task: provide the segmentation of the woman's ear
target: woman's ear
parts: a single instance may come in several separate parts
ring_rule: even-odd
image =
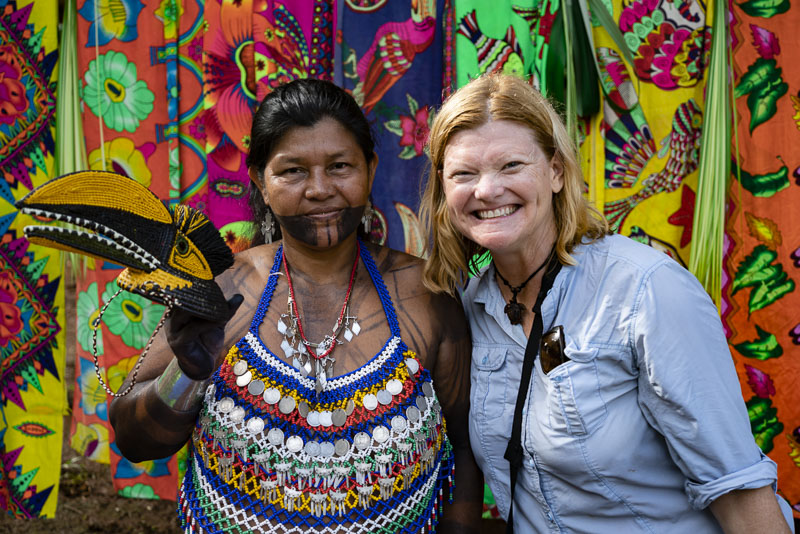
[[[561,191],[564,185],[564,167],[560,157],[556,153],[550,162],[551,178],[551,189],[554,195],[555,194]]]
[[[372,188],[379,160],[378,154],[375,152],[373,152],[373,156],[371,160],[368,165],[368,186],[370,193]]]
[[[268,204],[267,195],[266,196],[263,180],[259,175],[258,171],[251,166],[248,170],[248,174],[251,180],[259,190],[261,194],[264,199],[264,202]]]

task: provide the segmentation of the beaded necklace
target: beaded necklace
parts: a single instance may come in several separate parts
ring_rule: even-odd
[[[283,266],[289,290],[287,314],[282,314],[277,324],[277,329],[284,337],[281,347],[288,358],[292,358],[293,365],[305,375],[309,375],[312,369],[309,354],[315,362],[315,375],[317,379],[317,392],[326,388],[327,378],[333,375],[335,360],[331,355],[336,345],[343,343],[337,338],[344,328],[344,337],[349,342],[354,335],[358,335],[360,328],[356,317],[349,315],[349,301],[360,256],[360,244],[356,243],[356,255],[353,265],[342,309],[332,329],[332,333],[325,336],[321,342],[317,343],[310,342],[306,337],[303,330],[302,323],[296,301],[288,263],[283,253]],[[315,349],[322,350],[320,354],[314,353]],[[288,320],[288,326],[283,320]]]
[[[368,251],[362,246],[361,259],[381,300],[391,334],[382,350],[357,370],[330,379],[327,389],[318,392],[314,381],[274,355],[257,335],[276,286],[276,276],[270,276],[248,332],[229,352],[210,384],[192,439],[193,445],[180,495],[179,514],[185,532],[289,532],[355,533],[434,532],[446,497],[445,484],[449,483],[452,501],[453,454],[430,375],[400,337],[399,324],[387,290]],[[280,271],[282,249],[277,250],[272,273]]]

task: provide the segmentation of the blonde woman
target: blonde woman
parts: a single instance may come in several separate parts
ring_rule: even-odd
[[[473,451],[502,513],[516,532],[664,533],[753,532],[788,533],[788,504],[775,497],[776,467],[756,446],[716,308],[693,276],[668,256],[620,235],[608,235],[605,221],[581,196],[583,181],[573,146],[560,119],[548,102],[526,82],[513,77],[494,75],[478,78],[451,96],[442,107],[432,127],[429,143],[432,171],[423,197],[421,214],[434,240],[424,272],[424,284],[436,293],[461,294],[472,332],[470,435]],[[473,258],[490,251],[492,263],[467,280]]]

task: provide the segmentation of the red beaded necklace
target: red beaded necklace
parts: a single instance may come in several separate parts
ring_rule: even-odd
[[[319,360],[329,355],[333,350],[337,343],[336,339],[344,322],[354,281],[360,255],[360,245],[356,242],[356,257],[352,268],[348,287],[341,311],[333,329],[333,334],[325,337],[321,343],[315,343],[311,342],[305,337],[296,303],[293,286],[290,275],[285,252],[283,256],[283,265],[289,289],[290,295],[289,304],[290,308],[290,312],[296,320],[297,329],[303,343],[312,357]],[[313,349],[323,346],[324,352],[320,354],[316,354]]]

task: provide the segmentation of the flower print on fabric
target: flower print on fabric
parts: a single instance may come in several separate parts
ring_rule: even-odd
[[[235,172],[242,166],[243,156],[248,151],[252,111],[257,102],[254,63],[252,5],[248,2],[226,2],[207,6],[206,19],[216,16],[221,23],[214,30],[208,29],[204,43],[205,51],[205,65],[203,77],[206,114],[207,153],[224,169]]]
[[[76,321],[77,325],[77,340],[83,350],[88,352],[92,352],[93,336],[93,332],[97,327],[94,326],[95,322],[99,315],[100,310],[97,283],[93,282],[88,287],[86,291],[80,291],[78,296],[76,308],[77,313],[77,317]],[[104,351],[102,333],[102,329],[98,329],[96,337],[96,349],[98,355],[102,355]]]
[[[21,80],[23,76],[20,64],[13,46],[9,44],[0,46],[0,124],[13,124],[20,117],[24,116],[29,107],[29,102],[27,97],[25,85]]]
[[[17,291],[10,278],[10,273],[5,271],[0,274],[0,346],[5,346],[23,330],[23,323],[20,309],[17,305],[18,296]]]
[[[409,107],[409,115],[400,114],[399,118],[385,122],[384,125],[386,129],[401,137],[399,144],[403,149],[398,157],[404,159],[410,159],[422,155],[434,117],[427,106],[419,107],[417,102],[410,94],[406,95]]]
[[[145,82],[137,79],[137,69],[135,63],[129,62],[124,54],[112,50],[90,63],[84,78],[83,101],[95,115],[102,118],[107,127],[119,132],[134,132],[139,125],[153,110],[154,95]]]
[[[619,28],[628,47],[634,58],[634,66],[637,77],[643,81],[652,83],[664,90],[673,90],[682,87],[692,87],[702,80],[710,48],[710,31],[706,31],[705,13],[702,5],[696,0],[689,0],[681,4],[680,9],[667,0],[634,0],[624,7],[619,18]]]
[[[106,379],[109,387],[112,391],[119,392],[124,381],[132,370],[140,357],[138,353],[132,356],[122,359],[115,364],[110,366],[107,371]]]
[[[156,304],[137,294],[123,291],[112,300],[112,296],[119,290],[116,282],[112,280],[107,285],[102,297],[104,302],[109,304],[102,318],[111,333],[118,335],[127,346],[140,349],[145,346],[164,312],[164,306]]]
[[[120,458],[114,476],[118,478],[134,478],[144,474],[154,477],[165,476],[170,474],[168,463],[172,456],[163,459],[151,460],[135,463],[128,461],[120,452],[115,443],[111,443],[110,447]]]
[[[79,358],[79,363],[80,375],[78,376],[77,383],[81,395],[79,405],[82,411],[87,415],[95,415],[99,418],[104,421],[108,420],[106,401],[106,393],[99,381],[96,372],[93,361],[83,358]],[[105,372],[101,367],[101,374]]]
[[[78,12],[83,18],[91,23],[88,32],[88,38],[87,47],[92,47],[96,45],[102,46],[108,44],[113,38],[123,42],[129,42],[138,38],[137,23],[138,16],[144,6],[140,0],[86,0]]]
[[[155,151],[155,143],[145,143],[137,148],[132,140],[126,137],[118,137],[104,144],[103,150],[98,148],[90,152],[88,159],[89,168],[93,170],[106,170],[127,176],[148,187],[151,185],[152,174],[147,164],[147,160]]]
[[[77,421],[74,433],[71,438],[70,444],[72,448],[82,455],[94,461],[105,464],[108,464],[110,460],[109,443],[109,435],[108,428],[104,425],[100,423],[94,423],[87,425]]]
[[[164,25],[164,39],[174,39],[177,35],[178,21],[184,12],[184,7],[182,1],[178,0],[162,0],[158,8],[154,14]]]

